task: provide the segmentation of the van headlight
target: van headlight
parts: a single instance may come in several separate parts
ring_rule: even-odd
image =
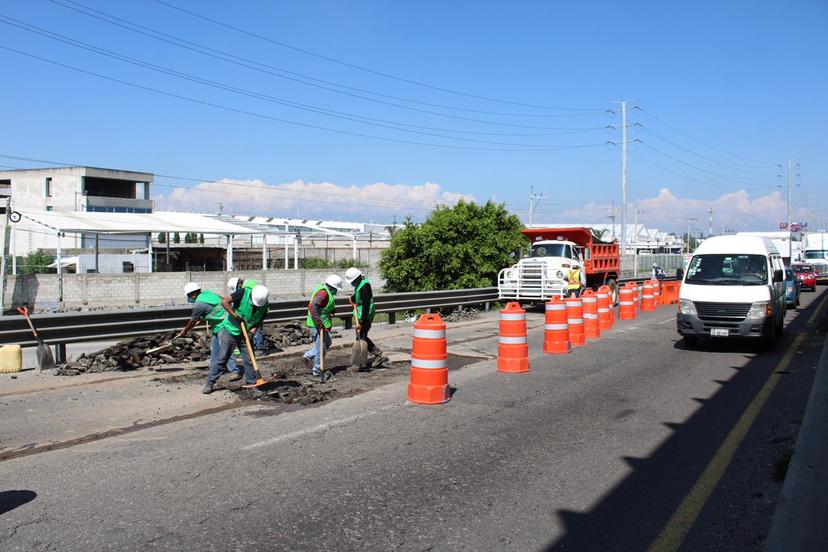
[[[679,306],[680,313],[686,315],[698,315],[693,301],[685,299],[680,299]]]
[[[767,301],[762,301],[760,302],[754,302],[751,306],[747,314],[746,318],[763,318],[772,314],[771,304]]]

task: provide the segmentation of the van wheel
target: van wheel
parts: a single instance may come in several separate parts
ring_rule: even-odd
[[[784,318],[780,318],[779,322],[776,328],[775,329],[774,336],[778,338],[782,336],[784,332]]]

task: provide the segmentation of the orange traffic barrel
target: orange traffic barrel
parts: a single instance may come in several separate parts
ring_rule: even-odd
[[[520,307],[519,302],[509,302],[500,312],[500,329],[498,349],[498,371],[512,373],[529,371],[529,366],[526,319],[526,311]]]
[[[663,303],[661,303],[661,290],[662,288],[660,280],[654,278],[652,281],[653,287],[654,305],[656,308]]]
[[[447,402],[450,398],[450,392],[448,382],[448,362],[446,332],[446,324],[438,313],[421,315],[414,326],[414,333],[411,364],[410,382],[408,388],[408,401],[419,404],[439,404]]]
[[[543,349],[545,353],[554,354],[563,354],[571,352],[567,319],[567,307],[565,301],[558,296],[554,296],[550,301],[545,304],[545,323],[544,342]]]
[[[571,297],[566,299],[567,315],[567,321],[569,333],[569,338],[572,346],[582,346],[586,344],[584,329],[583,304],[580,298]]]
[[[606,331],[612,329],[613,322],[610,305],[611,297],[611,290],[608,286],[604,285],[599,287],[597,294],[598,302],[598,313],[599,329],[602,331]]]
[[[588,289],[580,296],[583,303],[584,333],[586,338],[591,339],[596,339],[600,338],[599,318],[598,309],[598,298],[594,290]]]
[[[635,320],[636,318],[635,296],[637,293],[637,285],[634,283],[628,283],[620,289],[619,314],[619,320]]]
[[[641,307],[642,311],[655,311],[655,303],[653,282],[650,280],[644,282],[643,287],[643,293]]]

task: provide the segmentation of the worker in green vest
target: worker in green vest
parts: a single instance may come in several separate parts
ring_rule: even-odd
[[[221,296],[209,290],[202,290],[200,285],[194,282],[189,282],[184,288],[188,303],[193,305],[191,318],[182,330],[177,334],[175,338],[183,338],[202,320],[206,322],[210,339],[210,365],[211,371],[218,354],[219,344],[216,334],[218,326],[223,322],[226,316],[226,311],[221,305]],[[234,373],[231,369],[230,381],[236,381],[242,378],[237,368]]]
[[[350,267],[345,274],[345,278],[354,289],[352,301],[355,306],[356,314],[355,326],[358,337],[366,342],[369,352],[373,357],[368,366],[378,366],[388,361],[387,357],[382,356],[382,352],[368,336],[375,314],[375,304],[371,285],[367,277],[357,267]]]
[[[237,290],[243,288],[252,290],[257,284],[257,280],[250,278],[232,277],[227,280],[228,293],[231,294]],[[259,331],[262,329],[257,327],[257,331],[253,334],[252,341],[253,348],[258,351],[265,351],[266,347],[264,331]],[[228,369],[232,372],[237,372],[238,370],[235,364],[235,361],[232,357],[228,363]]]
[[[256,377],[244,338],[241,323],[248,329],[248,334],[255,334],[268,312],[268,301],[269,291],[265,286],[257,285],[251,289],[242,287],[231,294],[222,298],[221,305],[228,314],[217,328],[217,335],[219,346],[216,361],[212,363],[210,372],[202,392],[208,394],[212,392],[213,388],[219,377],[227,368],[227,361],[237,347],[240,351],[245,373],[245,384],[250,385],[255,383]]]
[[[311,348],[303,355],[306,365],[312,368],[312,375],[324,383],[330,376],[330,372],[322,373],[320,363],[319,336],[321,336],[325,352],[331,345],[330,330],[332,326],[332,316],[335,309],[335,294],[342,289],[342,279],[338,275],[332,274],[327,277],[324,283],[315,288],[308,305],[308,312],[305,325],[310,328],[311,336],[313,340]]]

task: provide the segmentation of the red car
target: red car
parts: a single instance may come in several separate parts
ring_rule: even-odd
[[[815,291],[816,285],[816,273],[812,265],[806,264],[793,264],[791,267],[801,283],[801,287],[810,289],[811,291]]]

